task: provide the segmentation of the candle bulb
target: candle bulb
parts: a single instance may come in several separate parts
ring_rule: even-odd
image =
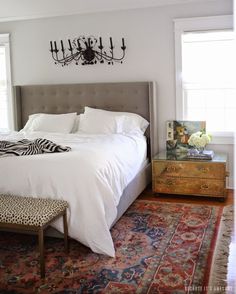
[[[113,47],[112,38],[110,36],[110,45],[112,49]]]
[[[53,52],[53,48],[52,41],[50,41],[51,51],[52,52]]]
[[[124,40],[124,38],[122,38],[122,47],[125,47]]]
[[[69,45],[69,50],[72,51],[72,47],[70,39],[68,39]]]
[[[55,52],[59,51],[57,49],[57,45],[55,40],[54,42]]]
[[[102,47],[102,39],[103,38],[99,37],[100,47]]]
[[[61,39],[61,50],[64,51],[63,41]]]
[[[78,48],[80,51],[81,48],[80,43],[78,38],[77,41]]]

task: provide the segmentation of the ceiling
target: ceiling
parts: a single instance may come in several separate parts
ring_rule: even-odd
[[[213,1],[215,0],[0,0],[0,21],[8,21],[24,19],[32,19],[37,18],[57,16],[78,14],[85,13],[91,13],[104,11],[108,11],[140,8],[179,4],[195,2]]]

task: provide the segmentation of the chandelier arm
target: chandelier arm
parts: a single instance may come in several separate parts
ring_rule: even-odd
[[[82,51],[78,52],[76,52],[73,56],[73,60],[77,61],[76,62],[80,60],[81,59],[82,61]]]
[[[112,61],[112,60],[111,56],[106,55],[108,54],[101,53],[96,51],[96,52],[100,57],[101,59],[105,59],[107,61]]]
[[[98,61],[102,61],[103,59],[103,58],[100,53],[101,52],[95,51],[94,51],[96,58]]]
[[[56,58],[58,59],[53,58],[57,63],[64,64],[70,63],[73,59],[71,56],[66,56],[68,57],[60,59]]]
[[[60,59],[59,61],[58,56],[57,53],[55,57],[54,55],[54,52],[52,52],[52,57],[55,62],[60,63]]]
[[[56,59],[52,54],[52,56],[55,62],[59,63],[60,64],[67,64],[73,61],[74,60],[78,61],[80,59],[81,53],[82,52],[78,52],[72,55],[66,56],[60,59],[59,60],[58,55],[56,55]],[[77,56],[79,57],[77,60]]]
[[[97,51],[95,51],[99,56],[107,61],[122,61],[122,60],[125,56],[125,51],[123,51],[123,56],[119,58],[115,58],[114,56],[110,56],[104,53],[101,53]]]

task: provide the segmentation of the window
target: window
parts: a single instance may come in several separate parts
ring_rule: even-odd
[[[235,76],[233,72],[235,55],[232,25],[233,21],[231,16],[217,16],[215,17],[210,17],[176,20],[175,25],[176,72],[176,111],[177,119],[188,120],[206,120],[207,131],[214,135],[213,137],[221,137],[220,143],[228,143],[222,137],[232,138],[236,123],[236,93]],[[231,139],[227,140],[231,143]]]
[[[10,61],[9,46],[9,35],[7,34],[0,34],[0,131],[3,132],[8,131],[13,128],[12,94],[11,87]]]

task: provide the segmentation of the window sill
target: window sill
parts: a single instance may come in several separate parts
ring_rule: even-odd
[[[223,136],[215,135],[213,133],[212,138],[212,140],[210,144],[208,145],[221,145],[219,144],[226,145],[233,145],[235,142],[235,136],[233,134],[228,136],[227,135]]]

